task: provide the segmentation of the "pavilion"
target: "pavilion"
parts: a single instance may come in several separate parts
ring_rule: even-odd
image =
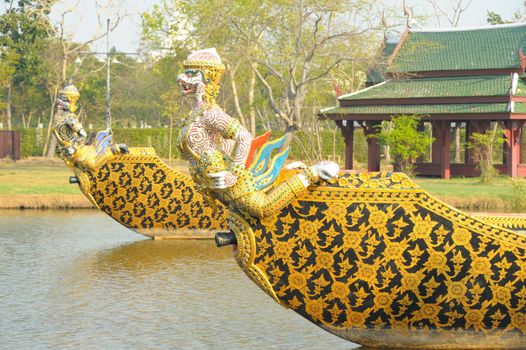
[[[473,132],[484,133],[489,130],[491,121],[499,123],[504,131],[503,164],[495,165],[499,171],[512,177],[526,176],[526,164],[521,163],[522,130],[526,119],[526,55],[526,23],[463,29],[439,29],[427,30],[407,29],[396,44],[383,43],[383,52],[388,57],[384,66],[378,65],[368,73],[367,88],[338,97],[338,106],[320,110],[320,119],[333,119],[341,129],[346,144],[345,163],[347,169],[353,169],[353,135],[355,125],[361,125],[366,135],[377,132],[377,125],[393,116],[404,114],[421,115],[422,121],[431,123],[434,142],[432,146],[430,163],[417,162],[414,169],[420,174],[448,178],[452,176],[478,176],[477,167],[469,150],[465,151],[463,163],[451,164],[450,153],[452,123],[462,123],[466,128],[465,137],[467,142]],[[380,167],[380,146],[377,138],[368,138],[368,171],[378,171]]]

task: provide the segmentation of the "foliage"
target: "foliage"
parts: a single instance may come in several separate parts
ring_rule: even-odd
[[[44,47],[50,25],[47,16],[54,1],[48,0],[21,0],[17,1],[4,1],[10,3],[5,13],[0,16],[0,45],[3,49],[8,48],[18,54],[19,58],[16,64],[17,82],[24,80],[34,80],[38,75],[42,60],[40,50]]]
[[[492,24],[490,25],[495,25],[509,23],[509,22],[502,19],[501,15],[493,11],[487,11],[487,20],[486,18],[487,23]]]
[[[20,150],[21,158],[41,156],[43,149],[43,130],[40,128],[23,128],[19,130],[20,132]]]
[[[392,117],[391,121],[393,125],[392,128],[379,128],[379,133],[371,136],[378,138],[381,144],[389,146],[390,152],[394,157],[394,168],[396,172],[400,170],[412,175],[413,169],[412,164],[414,160],[425,153],[433,141],[423,132],[418,131],[418,126],[420,122],[421,118],[415,115],[400,115]]]
[[[46,17],[53,1],[47,0],[20,0],[18,1],[6,1],[6,11],[0,17],[0,94],[5,102],[6,110],[7,127],[12,128],[12,116],[13,110],[24,117],[30,109],[34,112],[34,105],[26,101],[26,93],[39,82],[39,74],[43,72],[42,68],[43,60],[40,53],[45,44],[49,23]]]
[[[20,57],[20,55],[14,50],[8,47],[4,48],[4,50],[0,51],[0,86],[4,87],[10,82],[13,76],[16,71],[16,65]]]
[[[509,20],[504,20],[501,15],[494,11],[487,11],[487,18],[486,20],[488,24],[495,25],[501,24],[514,23],[523,22],[526,18],[526,1],[524,1],[522,5],[522,8],[518,9],[513,13],[512,12],[511,19]]]
[[[293,146],[298,158],[325,158],[343,154],[343,139],[333,123],[319,122],[317,113],[321,107],[335,104],[333,81],[344,87],[343,93],[354,91],[363,84],[365,73],[382,38],[383,30],[379,24],[380,4],[371,0],[277,0],[162,0],[144,15],[141,60],[111,50],[112,56],[120,62],[111,64],[111,111],[114,128],[119,128],[179,126],[178,121],[190,111],[181,98],[175,80],[183,60],[191,50],[207,47],[217,47],[227,67],[217,103],[229,114],[238,118],[251,132],[259,134],[269,129],[284,130],[287,125],[300,126],[306,136],[298,136]],[[81,43],[70,40],[73,36],[64,19],[71,8],[50,20],[49,9],[61,1],[49,0],[8,1],[8,11],[0,16],[0,43],[2,55],[0,73],[7,85],[0,86],[0,100],[11,102],[13,128],[33,128],[40,124],[48,128],[43,140],[50,136],[56,93],[65,81],[72,81],[80,91],[79,114],[85,128],[99,129],[105,127],[106,68],[99,56],[91,54],[93,38]],[[363,133],[358,131],[355,140],[357,161],[365,157]],[[5,103],[1,104],[0,119],[5,117]],[[26,154],[35,154],[35,147],[28,147]],[[7,86],[12,84],[12,94],[8,99]],[[47,149],[53,150],[52,145],[46,141]],[[177,132],[172,131],[173,136],[165,140],[173,140]],[[6,56],[13,53],[9,61]]]
[[[471,134],[470,139],[467,145],[468,149],[472,150],[472,153],[478,169],[481,173],[479,178],[481,183],[489,183],[498,173],[494,166],[493,159],[493,148],[498,145],[500,145],[504,142],[504,138],[501,136],[497,136],[495,132],[489,132],[485,133],[475,133]]]
[[[169,128],[144,128],[140,129],[130,128],[113,128],[113,139],[118,143],[124,143],[132,147],[153,147],[161,158],[169,158],[170,154],[170,132]],[[39,156],[42,154],[44,134],[43,129],[33,128],[21,128],[21,158]],[[342,138],[336,138],[334,153],[331,147],[323,148],[322,155],[325,159],[332,158],[334,154],[343,156],[345,147]],[[305,155],[303,149],[293,142],[289,156],[290,159],[298,160],[305,159]],[[179,158],[180,154],[177,148],[177,143],[178,131],[174,130],[171,137],[171,152],[172,158]],[[355,141],[357,149],[366,149],[366,144],[365,139],[361,130],[355,130]],[[310,132],[298,131],[295,136],[298,142],[305,144],[313,141]],[[333,134],[331,130],[321,132],[322,143],[326,145],[332,145],[333,139]],[[357,160],[360,162],[366,162],[366,151],[357,153]],[[272,133],[272,138],[277,138],[284,133],[278,131]],[[344,160],[341,158],[334,158],[342,163]]]
[[[322,1],[306,0],[301,1],[283,0],[232,0],[228,1],[212,0],[165,0],[143,15],[143,44],[147,49],[156,51],[160,54],[169,52],[175,55],[179,64],[189,51],[206,47],[216,47],[226,65],[226,70],[218,102],[227,113],[239,119],[242,124],[253,133],[269,129],[283,130],[288,126],[295,126],[312,132],[310,139],[296,138],[296,146],[304,151],[304,157],[321,158],[326,149],[334,148],[332,137],[327,145],[322,142],[321,131],[335,130],[334,124],[319,123],[317,113],[320,108],[335,103],[333,90],[331,86],[334,81],[353,90],[363,84],[367,68],[381,39],[381,31],[371,13],[381,13],[376,2],[369,0],[326,0]],[[177,74],[177,65],[172,65],[172,75]],[[341,139],[340,132],[335,131],[336,138]]]
[[[526,180],[519,178],[515,178],[517,179],[512,179],[512,189],[510,193],[510,198],[511,206],[516,209],[526,209]]]

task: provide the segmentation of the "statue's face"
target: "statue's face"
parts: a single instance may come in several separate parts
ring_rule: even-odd
[[[187,69],[181,74],[177,75],[177,82],[184,96],[195,97],[202,99],[204,97],[206,84],[205,83],[204,75],[202,71],[197,69]]]
[[[70,111],[70,102],[66,95],[59,95],[56,102],[58,111],[59,110]]]

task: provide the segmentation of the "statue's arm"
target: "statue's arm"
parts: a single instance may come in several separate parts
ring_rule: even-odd
[[[231,155],[232,152],[235,146],[235,141],[231,139],[225,139],[221,138],[221,150],[224,154]]]
[[[78,118],[75,114],[71,113],[70,113],[66,121],[67,125],[78,135],[82,138],[86,138],[87,137],[87,133],[86,132],[83,128],[81,123],[79,122]]]
[[[234,164],[239,166],[244,167],[247,158],[249,153],[253,137],[239,122],[222,111],[217,109],[211,109],[206,112],[202,119],[203,124],[209,129],[214,130],[219,133],[226,140],[234,140],[235,143],[234,148],[234,155],[233,153]]]
[[[315,165],[287,178],[283,181],[272,188],[268,191],[255,191],[246,196],[242,197],[237,200],[242,210],[247,211],[250,215],[261,218],[277,214],[286,206],[296,199],[306,194],[309,186],[317,183],[321,180],[329,180],[338,176],[339,168],[337,164],[333,162],[325,162],[323,161]]]

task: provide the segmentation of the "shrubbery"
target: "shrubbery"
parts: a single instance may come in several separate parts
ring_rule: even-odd
[[[124,143],[130,146],[137,147],[141,146],[148,147],[153,147],[161,158],[169,158],[169,134],[170,130],[167,128],[148,128],[142,129],[120,128],[113,128],[114,140],[117,143]],[[43,141],[47,130],[30,128],[31,129],[20,129],[21,135],[21,157],[41,156],[43,151]],[[317,152],[313,146],[316,142],[312,133],[302,131],[298,131],[295,136],[304,146],[303,148],[295,142],[292,142],[289,157],[290,159],[307,160],[304,152],[308,152],[312,155]],[[367,148],[365,138],[361,129],[355,130],[355,159],[360,162],[366,162],[367,158]],[[321,158],[326,159],[330,158],[333,154],[333,132],[329,130],[321,132],[321,142],[323,146]],[[345,147],[342,135],[337,131],[335,141],[334,154],[341,156],[341,164],[344,160]],[[177,158],[180,156],[177,145],[178,130],[172,129],[172,158]],[[274,131],[272,138],[281,136],[284,132]]]

